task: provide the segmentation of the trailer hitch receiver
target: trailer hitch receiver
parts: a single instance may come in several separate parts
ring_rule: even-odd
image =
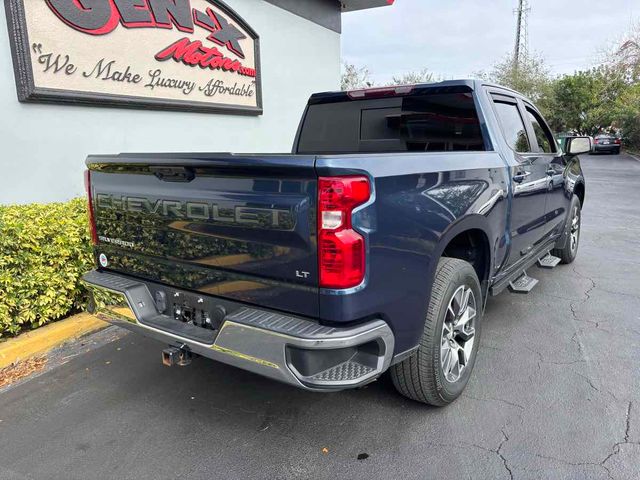
[[[175,365],[182,366],[186,366],[191,364],[192,356],[192,352],[185,346],[180,347],[168,347],[162,351],[162,361],[165,366],[171,366]]]

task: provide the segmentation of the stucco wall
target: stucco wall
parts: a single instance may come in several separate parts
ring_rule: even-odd
[[[85,158],[90,153],[185,151],[289,152],[307,98],[313,92],[338,88],[340,69],[340,39],[339,34],[265,2],[254,0],[224,0],[257,31],[260,38],[264,114],[258,117],[94,107],[19,103],[17,99],[4,7],[0,2],[0,179],[0,204],[60,201],[84,194],[82,182]]]

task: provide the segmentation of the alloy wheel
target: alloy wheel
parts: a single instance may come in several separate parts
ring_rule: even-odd
[[[572,218],[570,233],[570,248],[572,252],[576,251],[578,245],[580,230],[580,212],[577,204],[574,208]]]
[[[470,287],[465,284],[457,288],[449,302],[442,328],[440,353],[441,367],[446,380],[453,383],[459,379],[471,358],[475,341],[475,322],[477,311],[475,295]]]

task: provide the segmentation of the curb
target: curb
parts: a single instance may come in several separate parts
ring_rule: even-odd
[[[68,341],[107,327],[109,324],[88,313],[80,313],[23,334],[0,343],[0,369],[19,361],[44,353]]]

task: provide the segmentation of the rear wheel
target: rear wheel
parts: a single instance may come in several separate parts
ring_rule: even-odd
[[[566,229],[564,239],[564,245],[559,248],[554,248],[551,252],[551,254],[561,259],[561,263],[566,264],[572,263],[576,259],[579,244],[581,221],[581,203],[578,197],[574,195],[570,204],[569,217],[567,220]]]
[[[426,317],[424,330],[418,349],[408,358],[391,368],[390,373],[395,387],[402,395],[417,401],[437,406],[443,406],[453,401],[461,394],[467,383],[473,369],[479,345],[482,311],[482,300],[479,280],[473,267],[467,261],[451,258],[443,258],[439,261]]]

